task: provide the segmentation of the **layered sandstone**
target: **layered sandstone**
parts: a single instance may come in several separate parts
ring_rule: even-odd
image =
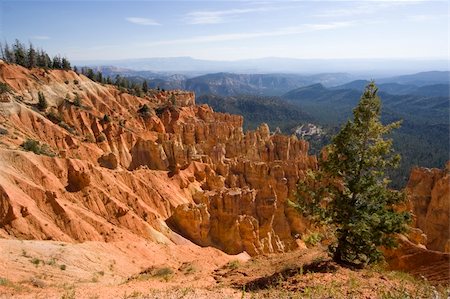
[[[316,167],[316,158],[308,155],[308,143],[296,138],[271,133],[267,125],[262,125],[255,131],[243,133],[241,116],[217,113],[207,106],[196,106],[194,93],[179,91],[150,91],[141,98],[120,91],[113,86],[99,84],[71,71],[28,69],[0,62],[0,80],[10,85],[11,91],[3,94],[0,104],[0,122],[6,133],[0,136],[0,236],[9,238],[62,240],[71,242],[91,240],[108,241],[145,239],[166,244],[187,242],[186,238],[202,246],[214,246],[232,254],[246,251],[251,254],[286,251],[296,247],[295,236],[304,232],[306,223],[287,205],[287,200],[294,190],[297,182],[307,169]],[[32,139],[48,146],[56,155],[52,157],[23,151],[21,144],[27,139]],[[50,104],[46,111],[36,110],[37,94],[41,90]],[[150,111],[139,112],[145,103]],[[74,98],[81,99],[81,105],[74,105]]]
[[[438,169],[414,168],[411,173],[409,181],[406,189],[408,196],[408,203],[413,213],[413,226],[418,228],[425,233],[427,238],[425,246],[429,249],[440,251],[450,252],[450,163],[449,162],[444,170]]]

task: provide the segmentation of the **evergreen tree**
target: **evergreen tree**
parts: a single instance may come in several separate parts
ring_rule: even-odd
[[[37,66],[40,67],[47,69],[52,67],[52,61],[48,54],[44,51],[42,50],[37,51],[39,52],[37,60]]]
[[[89,78],[90,79],[94,81],[95,79],[95,74],[93,70],[94,69],[88,68],[83,68],[83,74]]]
[[[148,91],[148,85],[146,80],[145,79],[142,85],[142,91],[145,93],[149,92]]]
[[[38,102],[37,106],[39,110],[44,111],[47,109],[48,105],[48,104],[45,97],[43,93],[39,91],[38,94]]]
[[[10,49],[10,48],[8,44],[9,43],[5,43],[5,45],[6,46],[2,47],[2,59],[6,61],[8,63],[14,63],[15,61],[14,55],[14,51]]]
[[[33,68],[37,66],[37,53],[32,44],[30,42],[29,47],[27,54],[27,67],[29,68]]]
[[[62,68],[62,64],[61,57],[57,55],[53,57],[52,66],[53,69],[60,69]]]
[[[95,77],[95,81],[102,83],[103,83],[103,76],[101,72],[99,71],[98,71]]]
[[[378,261],[382,258],[379,246],[391,247],[395,246],[394,234],[404,232],[407,228],[406,224],[409,220],[410,215],[406,212],[397,212],[394,206],[406,199],[403,192],[388,189],[389,182],[384,171],[397,166],[400,159],[399,155],[395,155],[392,149],[392,140],[383,137],[401,124],[397,122],[384,126],[380,121],[381,104],[375,85],[372,81],[366,88],[357,106],[353,111],[353,120],[348,122],[333,139],[332,144],[325,149],[323,156],[319,162],[319,170],[309,173],[299,182],[297,190],[297,201],[294,205],[312,220],[327,224],[335,229],[336,243],[330,246],[330,251],[336,261],[358,267],[363,267],[368,264]]]
[[[70,70],[71,68],[70,62],[69,62],[67,58],[63,57],[61,61],[61,66],[63,70]]]
[[[115,77],[115,79],[114,84],[118,87],[120,87],[121,81],[121,76],[117,74]]]
[[[15,61],[13,62],[20,65],[26,67],[27,65],[26,51],[24,46],[16,38],[13,48]]]
[[[76,93],[73,101],[73,105],[78,106],[76,107],[81,107],[82,105],[82,101],[79,95],[77,94]]]

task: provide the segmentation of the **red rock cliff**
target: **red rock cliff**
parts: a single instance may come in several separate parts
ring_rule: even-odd
[[[270,133],[268,125],[262,125],[255,131],[243,133],[241,116],[217,113],[207,106],[195,106],[194,93],[179,91],[162,92],[153,90],[142,97],[133,96],[108,85],[99,84],[71,71],[28,69],[0,62],[0,80],[8,85],[11,90],[1,95],[0,114],[0,238],[48,239],[71,241],[100,240],[108,241],[143,238],[165,243],[184,243],[188,239],[202,246],[215,246],[229,253],[248,252],[252,254],[287,251],[297,246],[295,236],[304,232],[306,224],[285,202],[306,169],[316,167],[316,158],[307,154],[309,144],[296,138]],[[38,155],[23,150],[21,146],[26,139],[37,140],[48,155]],[[44,93],[49,105],[45,112],[36,108],[38,90]],[[81,105],[74,104],[74,98],[80,99]],[[144,104],[149,107],[148,111],[140,109]]]
[[[450,161],[444,170],[437,169],[415,168],[412,170],[406,190],[408,195],[409,203],[411,209],[414,215],[414,221],[413,225],[423,231],[427,237],[426,246],[430,249],[439,251],[450,252],[450,177],[449,173],[450,169]]]

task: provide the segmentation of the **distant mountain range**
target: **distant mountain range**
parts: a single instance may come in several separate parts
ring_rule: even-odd
[[[379,95],[382,100],[382,122],[387,123],[402,120],[402,126],[392,134],[394,141],[394,147],[402,156],[402,163],[399,169],[392,172],[394,186],[399,187],[403,186],[407,179],[407,174],[412,166],[418,165],[428,167],[442,167],[449,158],[449,137],[450,133],[449,128],[450,102],[448,83],[435,84],[441,80],[436,77],[431,80],[437,73],[428,73],[415,76],[402,76],[399,81],[409,85],[404,85],[396,82],[379,84]],[[367,82],[362,80],[357,80],[338,87],[327,88],[320,84],[312,85],[296,89],[284,94],[281,98],[299,107],[316,120],[318,124],[334,127],[334,131],[351,116],[352,109],[357,103]],[[422,82],[428,82],[432,85],[417,86],[410,83],[420,84],[415,78],[421,78]],[[390,82],[387,80],[379,80],[383,82]],[[409,80],[402,81],[405,77]]]
[[[99,66],[106,66],[108,65],[140,71],[166,72],[199,75],[208,73],[225,72],[244,73],[248,74],[261,73],[291,73],[304,74],[325,73],[348,72],[366,76],[386,76],[419,72],[432,69],[437,70],[448,71],[448,60],[390,59],[302,59],[271,57],[265,58],[229,61],[218,61],[197,59],[189,57],[164,57],[160,58],[150,58],[117,60],[73,61],[74,65]]]
[[[272,74],[240,74],[225,72],[197,75],[192,73],[176,74],[171,72],[141,71],[118,67],[98,67],[105,75],[114,76],[118,74],[136,82],[147,81],[149,86],[154,88],[191,90],[197,94],[197,103],[207,103],[217,111],[244,115],[244,129],[256,128],[261,122],[267,122],[273,131],[277,126],[285,133],[291,133],[301,124],[312,123],[324,127],[327,135],[317,139],[310,140],[313,149],[316,153],[350,116],[362,93],[369,81],[347,73],[323,73],[311,75],[282,73]],[[393,173],[395,187],[400,187],[405,183],[411,166],[416,165],[428,167],[442,167],[449,157],[449,118],[450,110],[449,81],[450,71],[433,71],[398,76],[380,77],[374,76],[383,105],[382,119],[384,123],[403,120],[402,127],[393,134],[395,148],[403,155],[402,167]]]

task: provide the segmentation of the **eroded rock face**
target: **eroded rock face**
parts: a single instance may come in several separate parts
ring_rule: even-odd
[[[410,207],[414,215],[414,221],[413,225],[423,231],[427,237],[426,247],[433,250],[450,252],[450,177],[449,173],[450,169],[450,163],[447,163],[446,169],[442,170],[438,169],[414,168],[411,173],[407,187],[407,191]]]
[[[417,276],[424,277],[432,282],[447,285],[450,280],[450,254],[442,252],[426,249],[419,245],[413,243],[404,236],[400,235],[398,239],[399,247],[394,250],[385,250],[385,257],[391,269],[405,271]]]
[[[28,69],[0,62],[0,79],[11,87],[10,102],[0,104],[0,121],[11,131],[19,132],[18,136],[0,135],[0,235],[32,239],[49,239],[69,241],[100,240],[121,240],[133,238],[143,238],[165,243],[178,243],[187,242],[180,235],[202,246],[214,246],[230,253],[246,252],[253,254],[287,251],[298,246],[294,236],[305,232],[306,222],[288,206],[287,199],[295,189],[296,183],[306,170],[317,166],[316,158],[308,155],[308,143],[296,138],[271,133],[269,127],[264,124],[254,131],[244,133],[242,116],[214,112],[208,105],[196,106],[194,94],[190,92],[150,90],[144,97],[137,97],[120,91],[109,85],[101,85],[71,71]],[[21,151],[20,145],[26,137],[46,144],[57,153],[56,157],[39,156]],[[36,112],[29,105],[37,103],[37,91],[43,91],[49,104],[46,114]],[[83,109],[70,104],[75,93],[82,100]],[[146,113],[139,112],[145,103],[148,108]]]
[[[70,163],[68,167],[68,185],[66,186],[66,190],[70,192],[77,192],[90,185],[90,177],[89,170],[83,168],[76,164],[72,163]]]
[[[112,169],[116,169],[118,166],[118,160],[116,155],[112,153],[108,153],[110,154],[105,154],[101,156],[98,160],[99,165],[106,168]]]
[[[203,239],[189,238],[198,244],[214,246],[233,254],[245,251],[253,255],[271,252],[282,252],[295,248],[297,244],[293,236],[305,231],[305,222],[297,213],[293,213],[287,203],[287,198],[292,195],[298,180],[307,169],[315,167],[316,163],[315,158],[307,155],[307,143],[298,139],[276,134],[272,136],[264,123],[258,130],[244,134],[239,130],[228,129],[230,139],[220,143],[220,136],[213,135],[212,155],[206,166],[201,169],[188,169],[183,172],[193,171],[197,182],[201,182],[201,202],[196,206],[190,206],[175,210],[168,223],[185,236],[192,236],[198,229],[198,221],[202,222],[203,227],[209,227],[208,234],[203,233]],[[196,221],[185,221],[186,211],[190,211],[190,215],[204,215],[205,206],[209,215]],[[203,151],[206,142],[198,147],[197,152]],[[192,160],[191,156],[177,161]]]

